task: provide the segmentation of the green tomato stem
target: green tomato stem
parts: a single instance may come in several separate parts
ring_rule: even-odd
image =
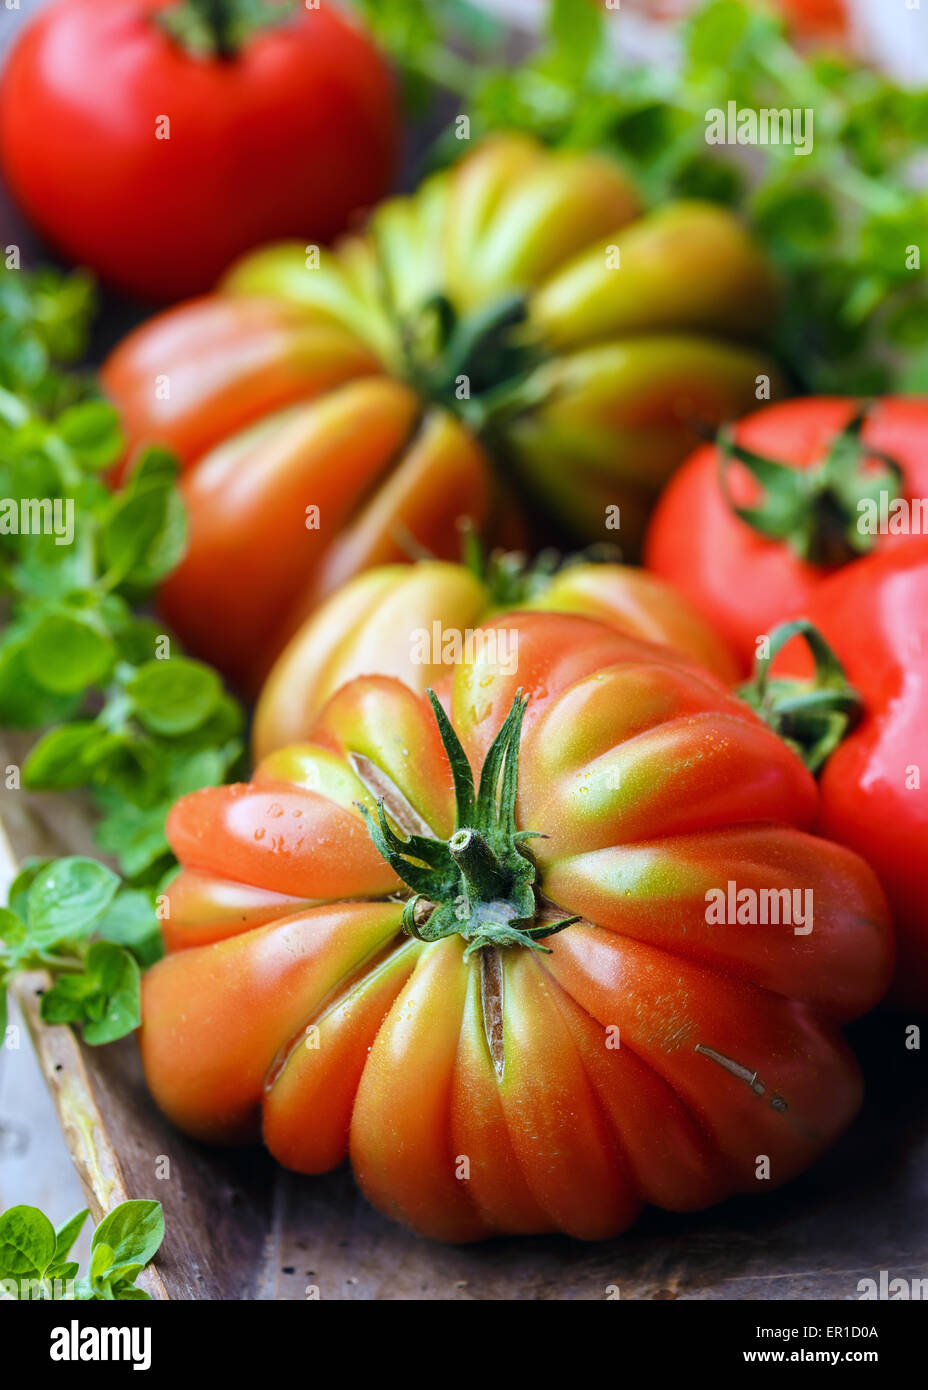
[[[797,469],[739,446],[729,426],[718,432],[719,485],[733,513],[763,536],[784,541],[798,558],[819,566],[839,565],[871,550],[876,537],[858,528],[862,503],[878,501],[883,492],[891,503],[899,495],[903,482],[902,469],[895,460],[863,443],[862,433],[870,407],[864,404],[831,443],[824,459],[809,469]],[[738,506],[729,489],[729,470],[737,459],[764,489],[761,501],[753,506]],[[877,458],[883,466],[878,472],[867,467],[870,458]]]
[[[298,0],[277,0],[273,3],[266,3],[262,0],[181,0],[178,4],[157,14],[154,21],[194,58],[234,59],[256,34],[280,26],[295,12]]]
[[[462,883],[469,897],[490,900],[503,896],[511,886],[510,878],[482,835],[474,829],[467,827],[457,831],[448,841],[448,850],[460,872]]]
[[[861,697],[848,681],[840,660],[820,632],[808,620],[800,619],[777,627],[769,636],[769,654],[757,660],[753,677],[736,692],[799,756],[813,775],[817,775],[831,755],[859,720],[863,710]],[[813,656],[815,668],[811,681],[790,678],[770,679],[771,662],[788,642],[798,636],[805,640]]]
[[[403,910],[403,927],[419,940],[434,941],[458,934],[467,942],[465,958],[485,947],[523,946],[538,951],[548,950],[538,942],[578,920],[574,917],[539,922],[535,865],[521,846],[536,833],[515,830],[515,805],[520,739],[525,700],[520,690],[487,754],[475,795],[473,773],[454,729],[433,692],[429,693],[442,741],[448,756],[455,788],[457,828],[447,841],[414,836],[403,841],[389,825],[381,800],[376,819],[362,803],[358,803],[376,847],[413,894]]]

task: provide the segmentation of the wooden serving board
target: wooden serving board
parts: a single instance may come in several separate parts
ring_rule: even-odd
[[[369,1299],[602,1299],[618,1286],[622,1299],[857,1299],[857,1280],[888,1270],[890,1277],[922,1278],[928,1275],[928,1078],[924,1052],[905,1048],[905,1027],[917,1019],[878,1013],[851,1031],[869,1083],[864,1110],[851,1130],[813,1170],[781,1192],[732,1200],[705,1213],[683,1216],[650,1210],[626,1237],[598,1245],[561,1238],[503,1239],[472,1247],[447,1247],[419,1238],[378,1215],[359,1194],[347,1169],[317,1179],[282,1172],[262,1150],[219,1151],[188,1141],[162,1119],[146,1094],[133,1039],[97,1049],[84,1047],[69,1029],[45,1026],[37,1016],[41,975],[19,983],[18,996],[94,1219],[126,1197],[153,1197],[163,1203],[167,1232],[163,1250],[146,1286],[157,1299],[240,1299]],[[87,814],[79,800],[4,790],[0,796],[0,814],[14,858],[93,851]],[[0,763],[19,763],[26,741],[0,743]]]

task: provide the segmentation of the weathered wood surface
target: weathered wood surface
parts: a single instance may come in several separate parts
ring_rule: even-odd
[[[869,1082],[865,1109],[850,1132],[809,1174],[779,1193],[730,1201],[708,1213],[682,1216],[650,1211],[630,1234],[614,1242],[591,1246],[561,1238],[502,1240],[466,1249],[434,1245],[393,1225],[367,1206],[346,1170],[315,1180],[282,1173],[261,1150],[217,1151],[187,1141],[162,1120],[147,1096],[132,1039],[100,1049],[83,1048],[66,1029],[44,1027],[36,1015],[33,979],[21,995],[74,1160],[96,1214],[126,1196],[159,1198],[164,1207],[168,1233],[151,1290],[158,1296],[185,1299],[304,1299],[312,1287],[325,1299],[602,1299],[609,1286],[619,1285],[622,1298],[699,1298],[724,1299],[857,1298],[857,1281],[886,1269],[894,1277],[928,1277],[928,1084],[924,1054],[904,1047],[905,1018],[879,1014],[852,1030]],[[0,812],[16,857],[90,849],[86,818],[78,802],[4,790]],[[3,764],[19,761],[20,749],[8,741],[0,750]],[[168,1159],[169,1177],[157,1177]]]

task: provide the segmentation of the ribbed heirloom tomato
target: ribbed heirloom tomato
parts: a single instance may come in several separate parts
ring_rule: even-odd
[[[468,564],[422,560],[413,565],[378,566],[343,586],[305,622],[275,664],[263,688],[254,714],[252,746],[256,758],[304,738],[327,699],[342,685],[361,674],[394,675],[422,694],[462,658],[468,635],[499,612],[520,608],[573,613],[601,620],[622,633],[667,646],[695,661],[729,685],[735,680],[738,668],[730,652],[701,615],[668,585],[640,568],[615,563],[572,560],[557,569],[557,557],[549,552],[527,567],[518,553],[497,553],[485,560],[470,538]]]
[[[817,809],[814,783],[787,746],[719,685],[661,651],[581,617],[524,613],[497,620],[518,633],[518,671],[506,675],[488,653],[457,669],[440,707],[390,678],[362,678],[342,688],[327,706],[309,742],[271,755],[248,785],[202,790],[180,801],[169,818],[169,838],[182,864],[165,927],[170,953],[145,976],[141,1049],[147,1080],[164,1113],[194,1137],[225,1144],[262,1138],[282,1164],[307,1174],[327,1170],[350,1156],[361,1187],[378,1208],[433,1238],[470,1242],[498,1232],[562,1231],[589,1240],[622,1231],[647,1201],[673,1209],[697,1209],[736,1191],[757,1191],[757,1155],[769,1156],[771,1186],[803,1169],[854,1115],[860,1076],[838,1028],[878,1000],[893,966],[885,903],[873,874],[854,853],[806,833]],[[733,884],[747,896],[805,890],[814,898],[814,929],[715,921],[706,894]]]
[[[187,469],[182,485],[191,520],[190,552],[162,591],[164,614],[193,650],[253,687],[307,612],[341,583],[367,567],[407,559],[410,536],[441,559],[458,556],[457,517],[491,528],[500,518],[501,481],[518,491],[522,512],[545,512],[579,539],[617,539],[631,559],[654,497],[706,426],[738,414],[756,401],[760,381],[778,390],[775,368],[759,348],[775,311],[776,286],[762,254],[727,209],[685,201],[643,215],[635,192],[616,163],[596,154],[546,151],[528,137],[500,136],[426,182],[413,196],[382,203],[365,229],[328,252],[310,243],[284,243],[249,257],[228,276],[221,293],[183,305],[140,328],[115,351],[104,369],[105,389],[122,410],[131,444],[160,441],[176,451]],[[619,525],[618,536],[606,531],[609,508]]]

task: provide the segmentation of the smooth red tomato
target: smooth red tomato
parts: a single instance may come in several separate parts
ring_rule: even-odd
[[[256,759],[307,735],[324,704],[341,685],[362,674],[393,675],[421,694],[437,683],[466,654],[468,636],[501,610],[528,609],[576,613],[601,620],[620,632],[672,648],[730,685],[738,674],[734,659],[706,621],[675,590],[644,570],[616,563],[569,562],[554,573],[543,561],[527,567],[523,556],[494,555],[486,566],[423,560],[413,565],[385,566],[370,570],[339,588],[299,629],[273,667],[257,701],[251,742]]]
[[[800,476],[802,492],[790,517],[795,531],[787,538],[771,537],[735,513],[735,507],[755,507],[763,501],[765,488],[742,462],[734,461],[726,471],[730,498],[719,482],[723,461],[718,446],[706,446],[695,452],[672,478],[654,512],[646,542],[646,564],[688,596],[730,643],[747,671],[753,662],[758,638],[780,621],[806,613],[816,589],[838,566],[853,563],[866,546],[884,550],[910,539],[890,517],[884,528],[871,535],[858,524],[869,520],[873,509],[857,510],[858,497],[873,491],[887,491],[887,514],[896,489],[894,478],[872,451],[890,456],[901,467],[900,500],[928,497],[928,398],[898,398],[879,401],[868,414],[857,451],[851,442],[830,473],[821,467],[829,454],[860,409],[854,401],[834,398],[809,398],[773,404],[741,421],[734,434],[736,444]]]
[[[866,558],[818,587],[805,614],[832,647],[863,704],[860,722],[829,757],[820,776],[820,832],[862,854],[879,875],[892,909],[899,950],[898,968],[890,1000],[903,1007],[928,1008],[928,908],[925,891],[925,865],[928,853],[928,540],[919,539],[902,548]],[[773,665],[775,677],[808,673],[807,653],[797,638]]]
[[[451,1241],[554,1230],[590,1240],[621,1232],[647,1202],[682,1211],[784,1182],[811,1162],[857,1110],[860,1076],[838,1026],[874,1004],[888,982],[893,956],[885,902],[872,871],[852,852],[808,833],[818,805],[815,784],[798,759],[745,705],[673,658],[584,617],[529,613],[497,620],[487,631],[518,630],[518,668],[504,671],[490,651],[458,669],[443,696],[449,714],[389,677],[362,678],[342,688],[327,706],[309,742],[271,754],[248,785],[202,790],[180,801],[169,816],[169,839],[182,864],[166,925],[170,954],[145,976],[140,1041],[145,1073],[156,1101],[177,1126],[211,1143],[263,1141],[282,1164],[306,1174],[328,1170],[349,1155],[362,1188],[378,1208],[429,1236]],[[814,929],[746,923],[707,910],[734,885],[745,903],[795,890],[814,899]],[[757,1182],[757,1154],[770,1156],[770,1181]]]
[[[376,201],[389,186],[396,156],[398,120],[391,75],[369,39],[331,4],[310,8],[299,2],[282,22],[265,25],[246,37],[235,52],[196,56],[157,22],[166,13],[213,12],[233,23],[237,6],[230,0],[207,5],[173,0],[55,0],[38,14],[12,49],[0,85],[0,161],[9,187],[36,228],[70,260],[89,266],[113,286],[144,299],[167,300],[202,292],[243,252],[271,238],[295,235],[308,242],[328,240],[345,227],[351,215]]]

